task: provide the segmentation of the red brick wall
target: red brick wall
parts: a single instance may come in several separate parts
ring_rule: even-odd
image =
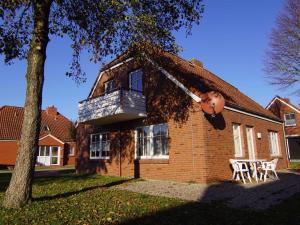
[[[18,146],[18,142],[14,140],[10,141],[0,141],[0,165],[14,165],[15,163],[17,150]]]
[[[270,106],[269,110],[273,112],[274,114],[278,116],[284,121],[284,114],[293,113],[295,114],[296,124],[296,126],[285,126],[285,129],[286,135],[300,135],[300,114],[292,108],[283,103],[278,100],[277,100]]]
[[[280,155],[277,169],[287,168],[286,151],[283,133],[283,129],[282,124],[278,124],[259,119],[228,110],[224,110],[222,113],[223,118],[219,118],[210,123],[208,120],[204,120],[205,122],[204,132],[208,142],[206,153],[206,159],[208,166],[208,182],[227,179],[231,177],[232,173],[228,161],[235,158],[234,150],[233,131],[232,124],[236,123],[241,125],[242,144],[243,152],[243,158],[245,159],[249,158],[246,131],[246,126],[251,126],[254,130],[254,144],[256,159],[261,159],[270,160],[274,158],[270,154],[268,136],[268,132],[269,130],[278,132],[278,134],[280,145]],[[223,121],[223,130],[214,128],[213,125],[218,123],[219,121]],[[261,139],[257,138],[257,133],[261,133]]]
[[[75,142],[71,142],[66,144],[63,144],[50,136],[49,136],[39,141],[39,145],[55,146],[59,146],[60,148],[60,166],[67,165],[73,165],[75,164],[75,160],[76,154],[73,156],[68,156],[68,154],[65,154],[65,150],[66,150],[70,147],[68,146],[73,146],[77,147]],[[18,145],[18,141],[0,141],[0,165],[14,165],[15,163],[17,152]],[[76,147],[75,149],[75,154],[76,152]]]
[[[121,128],[128,127],[121,132],[123,137],[126,136],[126,144],[121,144],[122,148],[121,153],[121,171],[120,169],[118,152],[114,147],[114,140],[111,144],[112,156],[110,160],[93,160],[89,159],[89,134],[99,132],[100,130],[91,126],[81,124],[78,128],[79,142],[78,140],[79,148],[77,164],[77,172],[97,172],[110,175],[133,177],[137,174],[141,177],[151,179],[159,179],[181,181],[185,182],[192,181],[203,183],[230,179],[232,175],[229,163],[229,159],[234,158],[234,148],[232,128],[232,123],[238,123],[242,125],[243,145],[243,149],[244,153],[242,158],[248,158],[247,142],[245,130],[246,126],[253,126],[255,134],[255,139],[256,159],[262,159],[271,160],[268,137],[268,130],[277,131],[280,139],[280,159],[278,165],[278,169],[282,169],[287,167],[286,155],[281,124],[277,124],[226,110],[223,113],[225,127],[223,126],[218,127],[214,122],[210,123],[200,109],[195,107],[195,112],[190,112],[188,120],[183,125],[170,120],[168,124],[170,140],[169,149],[169,160],[134,160],[134,138],[133,127],[139,122],[134,122],[119,124]],[[258,132],[262,134],[262,138],[258,139],[256,135]],[[115,130],[113,127],[107,127],[102,130]],[[119,131],[113,131],[114,136]],[[215,130],[214,125],[219,128]]]
[[[246,125],[250,125],[254,127],[256,133],[261,131],[262,135],[262,140],[255,139],[256,143],[257,158],[265,159],[267,160],[271,159],[269,151],[268,129],[279,132],[281,147],[281,156],[279,164],[279,168],[286,168],[285,150],[282,132],[282,125],[269,122],[259,119],[226,110],[223,113],[223,117],[217,117],[217,122],[209,122],[210,118],[205,116],[201,110],[200,106],[196,103],[180,89],[162,75],[147,67],[144,71],[144,94],[146,97],[147,119],[143,119],[102,126],[96,126],[85,124],[79,124],[77,131],[77,152],[76,168],[78,173],[93,172],[97,172],[103,174],[132,177],[140,177],[152,179],[161,179],[179,181],[185,182],[192,181],[203,183],[219,180],[230,179],[232,174],[229,165],[229,159],[234,158],[234,146],[232,132],[232,122],[241,123],[243,128],[244,140],[244,149],[248,148],[244,129]],[[138,126],[155,124],[167,121],[169,130],[169,160],[134,160],[135,147],[134,138],[134,131]],[[98,160],[90,159],[89,154],[89,142],[90,134],[99,132],[108,130],[111,134],[111,158],[108,160]],[[96,97],[103,93],[103,82],[115,76],[121,82],[128,83],[128,72],[138,66],[130,67],[132,68],[118,69],[117,75],[112,74],[103,77],[98,84],[92,97]],[[248,158],[247,150],[245,150],[244,158]],[[119,146],[119,138],[121,149]]]

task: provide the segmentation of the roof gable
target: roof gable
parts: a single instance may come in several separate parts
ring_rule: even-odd
[[[277,101],[278,101],[283,104],[287,106],[293,110],[294,111],[300,114],[300,109],[292,104],[286,101],[282,98],[278,96],[275,96],[266,107],[266,109],[270,109],[275,103]]]
[[[201,94],[211,90],[216,90],[220,92],[224,97],[226,101],[226,105],[241,110],[252,113],[272,119],[272,120],[281,121],[278,117],[268,110],[259,104],[249,97],[244,94],[235,87],[211,72],[199,65],[194,64],[186,60],[185,60],[174,54],[162,51],[158,51],[156,56],[153,59],[158,66],[165,70],[181,83],[191,92],[201,96]],[[131,59],[132,55],[129,56],[127,52],[124,56],[120,56],[114,60],[110,63],[104,66],[100,73],[105,71],[110,70],[126,61],[126,60]],[[98,75],[89,95],[90,98],[97,84],[101,77]]]
[[[8,106],[2,106],[0,109],[0,140],[19,140],[21,136],[21,130],[23,121],[24,113],[24,107]],[[42,110],[41,115],[42,118],[41,121],[40,138],[50,134],[60,140],[64,142],[73,140],[72,136],[70,131],[73,125],[72,122],[58,112],[54,115],[46,112],[46,110]],[[47,126],[50,129],[42,129]]]

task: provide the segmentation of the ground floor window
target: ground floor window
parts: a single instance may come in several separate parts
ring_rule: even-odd
[[[168,126],[166,123],[162,123],[164,124],[160,124],[147,126],[137,128],[136,133],[136,157],[139,158],[167,158],[169,157],[168,146]]]
[[[278,137],[278,133],[273,131],[269,131],[269,144],[270,152],[272,156],[279,156],[280,154],[279,144]]]
[[[110,145],[110,140],[109,133],[99,133],[97,134],[92,134],[90,137],[90,158],[93,159],[109,159]]]
[[[51,165],[59,165],[59,147],[57,146],[39,146],[38,154],[37,159],[37,164],[46,165],[46,166]]]

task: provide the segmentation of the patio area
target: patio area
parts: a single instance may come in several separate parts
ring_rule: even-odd
[[[220,182],[207,185],[205,184],[197,184],[181,183],[166,181],[149,180],[126,183],[115,188],[158,196],[178,198],[191,201],[198,201],[210,203],[216,201],[220,201],[229,206],[235,208],[240,208],[258,210],[263,210],[275,205],[297,193],[300,192],[300,170],[284,170],[282,171],[278,171],[279,180],[275,180],[269,179],[265,182],[243,184],[229,181]]]

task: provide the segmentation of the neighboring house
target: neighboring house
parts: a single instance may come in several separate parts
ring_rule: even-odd
[[[42,165],[49,166],[56,165],[58,166],[71,165],[75,164],[76,144],[74,134],[71,133],[76,131],[71,121],[59,113],[55,107],[53,105],[42,111],[41,118],[41,126],[39,138],[39,148],[37,151],[37,165]],[[20,141],[22,124],[23,120],[24,108],[12,106],[2,106],[0,109],[0,165],[13,166],[15,163],[19,140]]]
[[[296,106],[292,104],[288,98],[282,98],[278,96],[275,96],[267,106],[266,109],[270,110],[272,112],[277,116],[283,120],[285,125],[285,135],[288,148],[288,157],[290,161],[299,161],[300,159],[300,109]]]
[[[187,61],[175,55],[164,52],[158,52],[156,59],[143,61],[137,60],[131,54],[123,54],[107,65],[101,70],[86,100],[79,103],[79,114],[77,132],[77,144],[78,150],[76,168],[78,173],[95,172],[112,175],[153,179],[159,179],[189,182],[209,183],[214,181],[231,179],[232,173],[229,163],[229,159],[253,158],[270,160],[274,158],[279,158],[278,169],[282,169],[287,167],[285,143],[283,133],[283,123],[279,118],[242,93],[236,88],[204,68],[200,62],[196,60]],[[198,101],[200,96],[210,90],[220,91],[226,100],[226,104],[223,112],[215,116],[207,115],[201,110],[201,106]]]

